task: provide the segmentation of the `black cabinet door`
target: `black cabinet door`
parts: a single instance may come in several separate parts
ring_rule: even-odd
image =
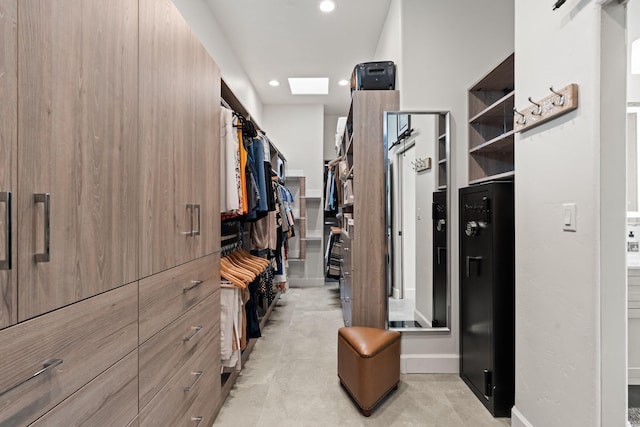
[[[514,236],[513,182],[493,182],[481,185],[460,189],[459,209],[460,231],[460,260],[460,372],[462,378],[481,401],[494,416],[508,416],[513,405],[514,373]]]
[[[433,246],[433,312],[432,327],[447,327],[447,258],[448,254],[447,237],[447,192],[446,191],[438,191],[433,193],[433,212],[432,216]]]
[[[491,393],[490,386],[485,382],[487,375],[485,371],[492,371],[493,302],[492,297],[493,271],[492,267],[493,263],[491,221],[487,221],[487,213],[483,206],[490,204],[490,195],[487,189],[461,192],[460,208],[461,212],[461,226],[464,231],[461,234],[460,256],[461,314],[461,374],[465,376],[476,394],[489,400]]]

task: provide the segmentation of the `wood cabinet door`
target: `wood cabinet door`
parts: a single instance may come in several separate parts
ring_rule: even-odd
[[[196,97],[196,111],[195,122],[197,127],[196,140],[194,146],[192,172],[192,187],[194,203],[199,204],[199,228],[200,232],[193,240],[195,258],[210,254],[220,249],[220,181],[219,177],[220,135],[220,73],[219,69],[204,47],[200,46],[198,50],[196,67],[199,78],[195,85],[194,90]]]
[[[218,176],[220,85],[220,75],[218,67],[170,0],[140,0],[140,74],[145,77],[140,79],[140,139],[142,146],[142,175],[141,220],[142,225],[140,263],[141,275],[145,277],[211,253],[219,248],[219,181]]]
[[[192,187],[194,146],[196,139],[196,96],[201,89],[197,84],[199,75],[195,72],[197,49],[201,47],[188,25],[170,0],[140,0],[140,74],[145,77],[140,79],[140,141],[142,145],[142,194],[141,221],[142,225],[140,263],[141,275],[145,277],[194,259],[192,230],[197,229],[197,211],[192,207],[195,203]]]
[[[17,190],[17,68],[17,2],[13,0],[0,0],[0,100],[0,165],[0,329],[16,323],[17,319],[17,269],[15,264],[16,254],[16,229],[15,225],[16,215],[15,203],[10,203]]]
[[[78,2],[71,0],[23,0],[18,3],[19,66],[18,85],[18,177],[20,190],[17,196],[19,222],[19,320],[23,320],[113,288],[137,280],[137,217],[138,181],[137,156],[138,12],[136,3],[126,0],[110,0],[108,8],[99,0]]]

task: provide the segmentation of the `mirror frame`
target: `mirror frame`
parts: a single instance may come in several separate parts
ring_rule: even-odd
[[[444,110],[403,110],[401,111],[383,111],[383,130],[384,168],[384,175],[386,195],[385,218],[385,238],[387,260],[385,277],[386,311],[385,328],[402,332],[438,333],[451,333],[451,257],[451,219],[452,193],[451,181],[452,172],[451,149],[451,112]],[[446,197],[447,207],[446,217],[447,225],[446,229],[447,249],[447,257],[446,266],[447,276],[446,285],[447,327],[395,328],[389,328],[389,301],[388,290],[392,282],[392,261],[391,210],[392,203],[391,196],[391,181],[388,175],[389,166],[388,119],[389,115],[405,115],[420,114],[444,115],[446,132],[445,143],[445,153],[447,161],[446,170],[446,185],[447,193]]]

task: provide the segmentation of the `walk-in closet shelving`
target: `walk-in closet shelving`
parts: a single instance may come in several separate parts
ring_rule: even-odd
[[[332,163],[334,168],[340,168],[339,161],[346,162],[345,173],[337,186],[341,221],[341,247],[342,267],[340,284],[345,325],[378,327],[384,328],[386,317],[385,265],[386,253],[385,228],[385,191],[384,172],[383,111],[397,111],[399,107],[399,92],[388,90],[360,90],[353,93],[352,101],[347,118],[347,123],[337,162]]]
[[[237,223],[237,231],[224,233],[221,238],[222,257],[232,251],[240,249],[246,250],[250,236],[248,222],[241,218],[233,218],[223,219],[223,230],[228,229],[225,224]],[[221,399],[216,404],[216,417],[247,361],[256,343],[259,338],[249,338],[244,349],[241,353],[239,364],[240,369],[226,368],[221,371]],[[262,128],[252,119],[249,113],[224,81],[221,80],[221,100],[223,106],[232,110],[246,119],[251,121],[258,131]],[[269,139],[270,162],[272,171],[277,175],[279,180],[283,180],[286,169],[286,158]],[[267,324],[270,316],[281,295],[281,291],[274,291],[273,299],[270,305],[264,297],[261,304],[258,308],[259,326],[261,332]]]
[[[514,146],[513,113],[515,95],[514,88],[514,54],[512,54],[483,77],[469,89],[469,184],[475,184],[493,180],[511,178],[514,174]]]

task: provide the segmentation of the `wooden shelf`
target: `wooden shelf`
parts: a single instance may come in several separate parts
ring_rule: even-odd
[[[514,55],[512,54],[480,79],[475,85],[470,88],[468,96],[469,104],[469,138],[468,142],[469,164],[469,184],[476,184],[493,180],[510,178],[514,176],[514,128],[513,111],[515,99],[514,82]]]
[[[514,171],[509,171],[503,173],[484,177],[482,178],[471,180],[469,181],[469,185],[482,183],[490,181],[508,179],[508,178],[512,178],[516,175]]]
[[[477,114],[468,121],[471,124],[502,123],[507,116],[512,119],[513,113],[515,95],[515,91],[512,91],[498,100],[482,111]]]
[[[469,149],[469,153],[475,153],[481,151],[501,151],[507,148],[512,148],[514,141],[515,130],[510,131],[484,143]]]
[[[510,56],[480,79],[477,83],[473,85],[470,91],[477,91],[486,92],[495,91],[493,92],[504,90],[504,88],[513,88],[514,74],[514,56],[512,53]]]

